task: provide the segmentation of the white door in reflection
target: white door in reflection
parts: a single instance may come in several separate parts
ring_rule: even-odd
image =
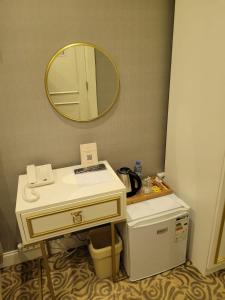
[[[71,47],[66,49],[57,56],[49,71],[48,82],[49,93],[54,104],[61,113],[65,115],[69,115],[76,120],[85,120],[95,118],[98,116],[96,85],[96,75],[95,52],[94,48],[86,46],[82,46],[78,47]]]

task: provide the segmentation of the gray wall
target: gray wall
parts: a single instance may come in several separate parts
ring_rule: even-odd
[[[0,119],[0,193],[1,197],[0,216],[1,239],[6,250],[14,249],[20,238],[14,214],[18,175],[25,172],[25,166],[32,163],[39,164],[52,163],[54,168],[78,164],[80,160],[79,147],[80,143],[97,142],[99,158],[108,160],[114,168],[126,165],[132,167],[136,159],[141,159],[145,174],[152,174],[164,168],[164,161],[167,109],[174,0],[80,0],[56,1],[2,0],[0,4],[0,80],[1,84]],[[97,45],[111,54],[120,71],[121,89],[118,102],[109,113],[100,119],[90,123],[83,124],[72,122],[61,117],[54,111],[48,102],[44,88],[44,71],[49,59],[56,50],[67,44],[78,41],[87,41]]]

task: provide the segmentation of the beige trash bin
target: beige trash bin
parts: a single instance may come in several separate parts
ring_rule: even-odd
[[[96,274],[99,278],[106,278],[111,276],[112,274],[112,270],[111,247],[111,233],[110,226],[103,226],[105,227],[101,227],[94,229],[92,229],[89,233],[90,242],[89,245],[89,251],[91,256],[93,260],[94,265]],[[120,253],[122,250],[122,241],[118,234],[116,234],[115,251],[116,272],[120,271],[119,270],[120,258]]]

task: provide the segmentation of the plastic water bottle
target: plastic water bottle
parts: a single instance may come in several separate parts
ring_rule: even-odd
[[[140,160],[136,160],[134,168],[134,172],[141,178],[142,178],[142,168],[141,161]]]

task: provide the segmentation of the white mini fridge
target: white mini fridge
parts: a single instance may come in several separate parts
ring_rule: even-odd
[[[131,281],[135,281],[168,270],[181,264],[186,261],[186,254],[189,220],[189,207],[180,199],[174,194],[173,194],[145,201],[127,206],[127,223],[120,227],[119,230],[122,236],[124,244],[124,253],[123,255],[124,265]]]

